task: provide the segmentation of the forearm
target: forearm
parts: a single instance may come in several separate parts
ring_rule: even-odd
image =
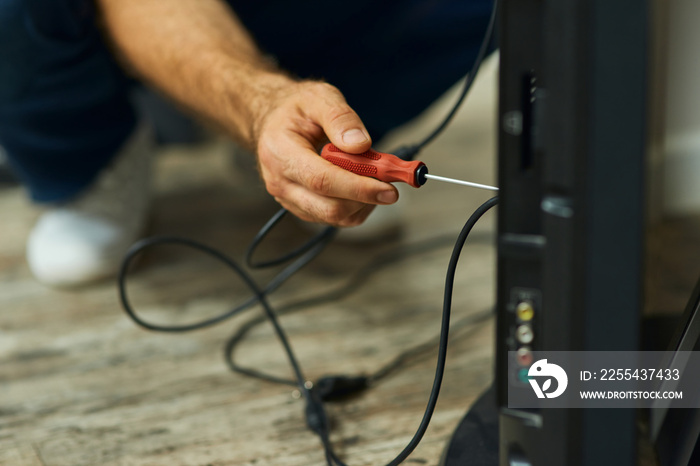
[[[294,81],[271,65],[262,55],[245,28],[226,4],[218,0],[180,0],[173,2],[158,0],[99,0],[105,28],[117,51],[135,72],[189,108],[221,125],[249,148],[255,149],[261,119],[268,111],[277,94],[288,92],[294,87]]]
[[[376,204],[390,204],[397,200],[397,191],[392,185],[353,174],[321,159],[315,151],[328,139],[344,151],[362,153],[370,148],[371,140],[360,118],[348,105],[340,91],[331,85],[312,81],[296,82],[266,61],[237,17],[222,0],[98,0],[103,15],[105,28],[117,51],[136,72],[188,107],[221,125],[257,154],[260,171],[269,193],[284,206],[302,219],[344,226],[356,225],[362,222]]]

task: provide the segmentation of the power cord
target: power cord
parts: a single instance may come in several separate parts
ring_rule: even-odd
[[[377,272],[409,257],[413,257],[430,252],[454,242],[454,235],[445,235],[409,244],[397,246],[376,256],[351,274],[344,284],[325,292],[295,300],[278,307],[276,311],[279,317],[326,303],[338,301],[358,289]],[[368,375],[326,375],[312,382],[323,401],[336,401],[358,393],[376,384],[382,379],[433,348],[438,344],[439,338],[433,338],[400,353],[385,365]],[[266,322],[265,315],[258,315],[243,323],[227,342],[224,351],[225,361],[232,371],[270,382],[296,386],[295,380],[268,374],[258,369],[244,367],[236,363],[234,356],[236,349],[253,329]],[[473,329],[475,325],[485,322],[493,315],[493,309],[470,315],[451,325],[453,332],[466,327]]]
[[[252,279],[243,268],[234,261],[219,251],[202,243],[185,238],[173,236],[156,236],[139,240],[130,247],[122,261],[117,279],[120,299],[123,308],[127,315],[139,325],[149,330],[161,332],[174,333],[187,332],[204,328],[220,323],[255,305],[259,300],[256,294],[244,302],[230,310],[209,319],[191,324],[178,326],[169,326],[152,323],[141,318],[134,310],[128,298],[126,288],[126,280],[130,266],[137,256],[146,249],[156,246],[169,244],[187,247],[200,251],[227,265],[239,275],[244,281]],[[314,244],[306,245],[294,251],[296,260],[285,268],[273,278],[261,292],[263,296],[270,294],[280,287],[283,283],[316,257],[332,240],[337,232],[334,228],[328,228],[313,239]],[[252,257],[252,249],[248,250],[247,257]],[[285,255],[292,258],[292,252]],[[277,263],[279,259],[268,261]]]
[[[465,79],[465,82],[457,99],[450,111],[439,125],[427,136],[421,142],[414,144],[400,147],[392,152],[395,155],[404,160],[414,160],[418,153],[442,133],[453,119],[464,100],[468,94],[474,82],[491,44],[493,40],[493,36],[498,7],[498,0],[494,0],[491,13],[490,19],[476,58],[471,69]]]
[[[307,382],[286,334],[279,322],[275,312],[267,301],[267,290],[275,289],[290,276],[290,271],[296,272],[318,254],[317,250],[319,246],[325,247],[325,243],[320,243],[299,256],[296,260],[268,283],[264,289],[259,287],[251,276],[240,266],[221,252],[195,241],[174,237],[159,237],[141,241],[131,247],[124,260],[118,277],[119,295],[124,310],[136,323],[147,329],[168,332],[179,332],[203,328],[231,316],[256,303],[261,305],[285,351],[294,375],[294,381],[239,367],[234,368],[237,372],[278,383],[295,385],[306,402],[305,413],[308,427],[319,436],[325,452],[327,464],[333,466],[345,465],[334,452],[329,439],[330,427],[319,388]],[[131,305],[126,288],[126,279],[130,265],[134,258],[146,248],[164,244],[176,244],[193,248],[210,255],[228,265],[243,281],[253,293],[253,297],[235,308],[219,316],[197,323],[184,326],[167,326],[152,324],[140,318]],[[438,360],[431,393],[421,422],[411,441],[389,465],[398,465],[410,455],[425,434],[436,405],[444,372],[447,350],[453,288],[457,264],[467,238],[477,221],[490,209],[498,203],[498,196],[483,203],[470,217],[462,229],[454,246],[447,271],[443,303],[443,310],[438,348]],[[368,385],[389,373],[405,361],[405,354],[378,371],[373,377],[366,377],[362,380],[341,377],[327,378],[319,384],[330,391],[347,392],[357,391],[359,386]],[[233,348],[229,343],[227,347],[227,354],[231,354]]]

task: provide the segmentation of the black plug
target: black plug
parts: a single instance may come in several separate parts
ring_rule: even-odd
[[[360,392],[366,389],[369,386],[367,377],[363,376],[325,376],[317,380],[314,385],[314,389],[322,401],[337,401],[341,399]]]
[[[315,388],[309,391],[310,395],[305,406],[305,415],[307,426],[315,433],[322,437],[328,435],[329,429],[329,422],[322,402]]]

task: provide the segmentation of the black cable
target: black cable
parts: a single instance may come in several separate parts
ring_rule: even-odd
[[[117,280],[120,300],[124,310],[131,319],[142,327],[154,331],[173,333],[186,332],[200,329],[214,325],[226,320],[256,304],[258,300],[255,295],[236,307],[217,316],[192,324],[177,326],[168,326],[151,323],[138,316],[132,306],[127,294],[126,280],[130,266],[134,259],[146,249],[151,247],[169,244],[179,245],[192,248],[205,253],[224,263],[234,270],[241,277],[247,274],[237,263],[219,251],[201,243],[186,238],[171,236],[155,236],[138,241],[130,247],[122,261]],[[332,240],[337,231],[327,229],[320,235],[316,237],[316,244],[312,244],[295,261],[280,272],[268,283],[263,292],[266,295],[272,293],[288,279],[315,258]]]
[[[246,254],[246,264],[251,268],[267,268],[283,264],[303,254],[311,249],[326,238],[335,234],[337,229],[329,226],[324,228],[315,236],[297,248],[277,258],[265,261],[257,262],[253,261],[253,256],[259,245],[267,236],[274,226],[276,226],[279,222],[287,213],[287,209],[282,208],[262,227],[253,239],[247,249]]]
[[[253,259],[254,251],[285,214],[286,210],[282,209],[263,227],[253,240],[246,254],[246,261],[251,268],[269,267],[297,259],[271,280],[264,289],[260,288],[248,273],[234,261],[211,247],[185,238],[171,237],[154,237],[139,241],[130,248],[122,262],[118,277],[119,297],[126,314],[139,325],[150,330],[165,332],[181,332],[199,329],[213,325],[231,317],[257,303],[261,305],[285,351],[296,380],[291,381],[254,370],[236,367],[231,357],[231,368],[243,373],[275,382],[297,385],[306,402],[306,418],[308,427],[318,435],[323,447],[327,464],[331,466],[345,466],[333,450],[329,437],[330,425],[318,391],[307,387],[305,378],[287,337],[266,297],[300,269],[316,257],[334,237],[335,229],[330,227],[325,229],[306,243],[288,253],[274,259],[256,263]],[[130,265],[134,258],[146,248],[164,244],[176,244],[197,249],[225,263],[240,277],[253,293],[252,297],[235,308],[209,319],[189,325],[167,326],[149,323],[138,316],[130,304],[126,290],[126,278]],[[498,203],[498,198],[494,197],[480,206],[470,217],[464,226],[454,247],[447,271],[437,365],[429,400],[419,427],[409,443],[388,466],[398,465],[410,455],[425,434],[436,405],[444,372],[446,358],[453,286],[456,267],[461,251],[472,228],[485,212]],[[393,153],[406,160],[412,160],[422,148],[431,142],[445,129],[456,113],[471,87],[492,39],[497,9],[497,0],[494,0],[493,9],[483,42],[457,101],[440,125],[420,143],[398,149]],[[403,364],[407,356],[403,354],[373,375],[374,382]],[[232,353],[231,339],[227,345],[227,355]]]
[[[286,334],[280,325],[275,313],[267,301],[265,291],[258,286],[249,274],[234,261],[215,249],[198,242],[184,238],[174,237],[158,237],[141,241],[134,245],[123,260],[118,279],[119,295],[125,311],[137,324],[151,330],[170,332],[178,332],[197,329],[210,325],[231,316],[231,312],[194,324],[183,326],[162,326],[149,323],[140,318],[134,311],[130,304],[126,291],[125,280],[130,263],[137,254],[150,246],[166,244],[179,244],[199,250],[221,261],[230,267],[241,279],[253,293],[253,301],[261,305],[267,318],[270,322],[286,354],[296,380],[297,385],[306,402],[306,409],[307,423],[312,430],[318,434],[326,451],[327,460],[335,460],[328,437],[328,421],[322,405],[315,394],[305,386],[306,380]],[[297,260],[296,264],[307,259],[309,254],[314,252],[313,248]],[[242,305],[233,310],[241,310]]]
[[[118,282],[121,301],[126,313],[138,324],[148,329],[169,332],[201,328],[223,319],[223,315],[191,325],[170,327],[151,324],[143,320],[135,313],[128,300],[125,279],[131,260],[146,247],[166,243],[186,245],[206,253],[224,262],[238,275],[254,294],[253,301],[260,303],[278,338],[286,354],[296,380],[294,382],[306,402],[306,418],[308,427],[319,436],[325,452],[327,463],[332,466],[344,466],[333,450],[329,438],[329,422],[318,392],[306,386],[306,380],[286,334],[280,324],[276,314],[266,299],[266,291],[260,288],[248,273],[240,267],[237,263],[218,251],[205,245],[188,239],[173,237],[161,237],[141,241],[132,247],[122,263]],[[447,271],[443,304],[443,311],[437,365],[432,389],[422,421],[410,442],[394,460],[390,462],[389,466],[397,465],[407,458],[419,443],[426,431],[436,405],[444,372],[446,358],[452,295],[457,264],[461,251],[472,228],[485,212],[497,204],[498,198],[494,197],[483,204],[473,213],[465,224],[455,244]],[[307,264],[311,254],[317,254],[316,249],[311,249],[291,266],[297,267],[305,259]],[[286,379],[276,378],[275,382],[290,384]],[[235,309],[241,310],[241,306]],[[271,288],[269,284],[266,289]]]
[[[453,249],[446,275],[443,304],[443,309],[438,356],[433,384],[427,405],[421,422],[416,432],[407,445],[387,466],[396,466],[403,462],[415,449],[426,432],[436,406],[444,374],[449,336],[449,332],[452,298],[456,269],[464,244],[474,226],[485,213],[498,203],[498,197],[494,197],[482,204],[469,218],[462,229]],[[307,401],[306,411],[307,423],[312,430],[318,434],[324,448],[327,464],[331,466],[346,466],[334,452],[329,440],[329,427],[327,417],[322,403],[316,393],[302,386],[302,391]],[[277,323],[274,327],[279,336],[281,341],[285,341],[286,337],[281,327]],[[270,316],[275,316],[269,306],[265,306],[266,313]],[[291,362],[295,360],[293,354],[287,354]],[[287,344],[284,348],[291,353],[291,348]],[[300,374],[295,370],[298,380]]]
[[[321,304],[340,300],[359,288],[375,274],[401,260],[405,260],[408,255],[413,257],[453,243],[455,235],[443,235],[438,237],[398,246],[377,255],[357,270],[340,286],[325,292],[298,299],[277,307],[277,315],[280,316]],[[373,373],[365,376],[327,375],[316,381],[314,385],[322,391],[321,396],[324,401],[339,399],[367,388],[385,376],[403,366],[406,361],[431,348],[437,343],[435,339],[431,340],[404,351],[395,357],[387,364]],[[237,331],[228,340],[224,349],[225,360],[231,371],[271,382],[295,386],[295,381],[274,375],[252,368],[245,367],[236,363],[234,356],[236,348],[253,329],[266,321],[265,316],[260,315],[251,318],[246,322],[239,326]],[[453,325],[453,329],[479,323],[492,315],[491,310],[483,313],[468,316]]]
[[[426,431],[436,405],[444,373],[447,351],[453,287],[457,264],[463,247],[469,234],[476,223],[486,212],[498,203],[498,197],[493,197],[481,205],[470,217],[465,224],[455,244],[447,270],[444,293],[440,340],[437,364],[433,385],[427,406],[418,429],[409,443],[404,449],[388,466],[394,466],[399,464],[409,456],[419,443]]]
[[[190,239],[172,236],[155,236],[138,241],[130,247],[122,261],[117,280],[120,300],[124,310],[131,319],[140,326],[149,330],[161,332],[185,332],[199,329],[214,325],[231,317],[246,308],[257,302],[257,299],[251,299],[231,310],[209,319],[191,324],[176,326],[168,326],[151,323],[141,318],[134,310],[128,297],[126,282],[127,275],[131,264],[136,257],[146,249],[155,246],[169,244],[179,245],[192,248],[211,256],[227,265],[242,277],[245,273],[237,263],[215,249]]]
[[[494,197],[482,204],[469,218],[462,229],[453,249],[446,275],[439,347],[435,374],[429,399],[420,424],[414,435],[407,445],[387,466],[396,466],[403,462],[415,449],[426,432],[436,406],[444,374],[449,336],[449,328],[451,312],[452,296],[457,265],[465,242],[477,221],[490,209],[498,203],[498,197]],[[331,466],[345,466],[335,454],[328,440],[327,423],[322,427],[316,426],[319,430],[311,429],[318,433],[324,447],[327,464]],[[323,404],[311,398],[311,405],[307,404],[307,417],[310,410],[323,410]]]
[[[439,337],[430,339],[409,349],[402,352],[375,372],[367,377],[368,386],[373,386],[382,379],[394,372],[406,364],[408,360],[415,358],[433,348],[440,342]],[[483,323],[494,316],[494,309],[488,309],[488,310],[464,317],[457,322],[453,324],[451,329],[453,332],[465,327],[468,327],[473,330],[475,325]]]
[[[452,120],[469,92],[474,82],[479,69],[485,58],[493,38],[498,7],[498,0],[494,0],[488,25],[486,31],[475,60],[469,73],[465,78],[465,82],[455,104],[452,107],[450,111],[438,126],[427,136],[421,142],[414,144],[400,147],[392,152],[395,155],[404,160],[413,160],[421,150],[435,139],[438,135],[442,133]]]
[[[407,255],[416,256],[453,243],[454,235],[447,234],[409,244],[400,245],[390,250],[379,254],[351,275],[345,284],[335,289],[310,297],[304,297],[286,304],[280,308],[280,312],[287,312],[298,309],[314,306],[328,302],[336,301],[345,297],[366,282],[376,272],[406,258]]]
[[[409,360],[415,360],[420,356],[426,354],[439,343],[439,335],[401,352],[371,374],[347,375],[325,375],[315,381],[314,385],[323,401],[337,401],[358,393],[375,385],[381,380],[408,364]],[[238,373],[264,381],[292,386],[296,386],[296,381],[264,372],[259,370],[242,366],[236,363],[234,357],[236,347],[241,344],[247,335],[252,329],[265,322],[265,316],[257,316],[240,326],[237,332],[227,340],[224,351],[226,363],[233,372]],[[467,316],[452,324],[452,332],[458,331],[464,328],[475,329],[475,325],[483,323],[493,316],[493,309]],[[278,310],[277,315],[281,316],[287,314]]]

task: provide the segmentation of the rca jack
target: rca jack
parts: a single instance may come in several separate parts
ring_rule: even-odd
[[[528,367],[532,364],[533,360],[533,354],[531,348],[527,346],[522,346],[517,350],[516,357],[518,365],[522,367]]]
[[[518,326],[515,333],[516,340],[523,345],[527,345],[533,342],[534,334],[531,326],[527,324],[523,324]]]

